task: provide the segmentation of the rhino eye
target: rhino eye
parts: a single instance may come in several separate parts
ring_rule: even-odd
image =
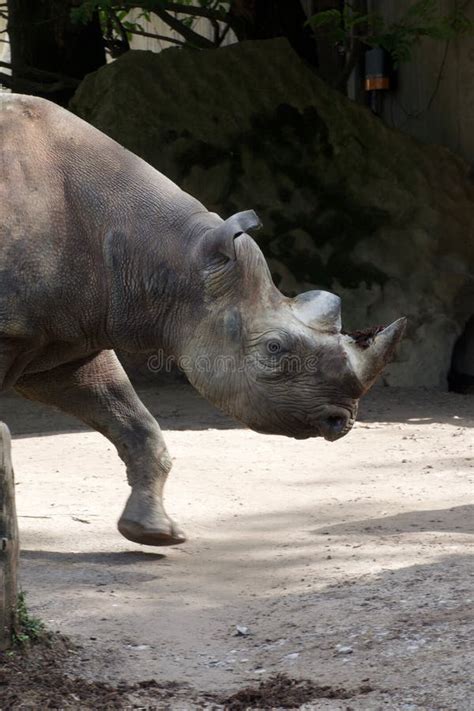
[[[282,346],[280,342],[277,340],[273,339],[269,341],[268,341],[266,345],[267,350],[269,354],[274,355],[279,354],[282,350]]]

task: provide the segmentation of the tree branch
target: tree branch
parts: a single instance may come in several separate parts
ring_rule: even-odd
[[[39,94],[54,94],[65,89],[76,88],[80,82],[76,81],[73,87],[68,79],[61,79],[55,82],[44,82],[31,80],[16,76],[14,80],[12,76],[0,72],[0,84],[9,89],[13,89],[13,82],[15,86],[15,91]]]
[[[130,10],[134,8],[141,8],[146,10],[155,14],[173,29],[183,36],[187,41],[196,45],[202,48],[211,47],[215,47],[216,43],[210,41],[206,38],[184,25],[180,19],[169,14],[173,12],[193,17],[204,18],[210,20],[212,24],[222,22],[234,29],[234,19],[229,10],[225,14],[212,8],[189,5],[181,3],[171,2],[167,0],[159,0],[154,7],[150,7],[150,3],[130,0],[126,0],[121,5],[121,9],[126,10]],[[191,35],[194,39],[190,39]]]
[[[128,30],[129,33],[135,35],[153,38],[154,39],[165,41],[181,46],[185,46],[185,42],[178,40],[174,38],[158,34],[137,30]]]
[[[203,17],[212,20],[219,20],[227,22],[228,12],[224,15],[220,12],[210,8],[183,4],[181,3],[170,2],[167,0],[162,0],[154,7],[150,7],[150,3],[130,0],[130,2],[124,2],[124,9],[130,9],[140,7],[154,13],[158,14],[156,9],[161,9],[168,12],[175,12],[190,16]]]
[[[218,39],[217,46],[221,46],[223,41],[227,35],[228,33],[232,28],[230,24],[228,23],[224,28]]]
[[[337,78],[335,84],[335,88],[345,93],[347,90],[347,83],[352,72],[356,66],[360,58],[361,54],[361,47],[360,43],[357,43],[349,54],[345,65],[343,69]]]
[[[55,86],[60,85],[60,88],[75,88],[79,85],[80,80],[75,78],[43,70],[28,66],[15,67],[16,79],[31,85],[36,84],[43,86]],[[12,70],[12,64],[6,62],[0,61],[0,67]],[[8,77],[11,81],[11,76],[2,73],[1,77]]]
[[[155,14],[166,23],[169,27],[177,32],[189,43],[199,48],[213,48],[215,47],[214,43],[185,25],[178,19],[158,6],[153,9],[153,13]]]
[[[116,25],[117,29],[121,36],[121,40],[129,49],[127,33],[122,23],[114,10],[110,7],[109,11],[112,21]]]
[[[220,29],[219,24],[217,20],[210,20],[210,22],[213,28],[213,42],[214,46],[218,46],[219,44]]]

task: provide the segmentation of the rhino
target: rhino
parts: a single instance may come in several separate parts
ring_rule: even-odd
[[[162,492],[172,464],[159,426],[138,397],[114,351],[144,355],[159,352],[182,363],[190,383],[210,402],[257,432],[298,438],[321,437],[333,442],[348,433],[355,421],[358,402],[389,360],[405,329],[404,317],[362,339],[341,331],[341,307],[338,295],[315,289],[291,299],[277,290],[262,252],[248,233],[260,225],[252,209],[223,220],[151,166],[78,117],[42,98],[4,94],[0,100],[1,170],[0,201],[0,388],[13,388],[24,397],[50,405],[76,417],[111,440],[125,464],[131,491],[117,526],[121,534],[135,543],[159,546],[185,542],[184,532],[165,512]]]

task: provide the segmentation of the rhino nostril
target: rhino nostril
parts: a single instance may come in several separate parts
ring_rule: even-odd
[[[342,416],[338,415],[327,417],[325,422],[327,429],[332,433],[337,434],[343,431],[347,424],[347,417]]]

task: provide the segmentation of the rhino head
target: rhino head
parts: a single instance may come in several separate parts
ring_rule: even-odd
[[[253,210],[236,215],[206,231],[198,241],[196,257],[204,303],[203,311],[195,324],[186,349],[192,367],[186,369],[190,381],[202,394],[227,413],[258,432],[290,436],[299,439],[322,436],[331,442],[347,434],[354,424],[359,398],[368,390],[391,357],[404,331],[406,319],[400,318],[388,327],[353,337],[341,331],[341,298],[325,291],[310,291],[293,298],[286,297],[275,287],[262,252],[246,231],[261,225]]]

